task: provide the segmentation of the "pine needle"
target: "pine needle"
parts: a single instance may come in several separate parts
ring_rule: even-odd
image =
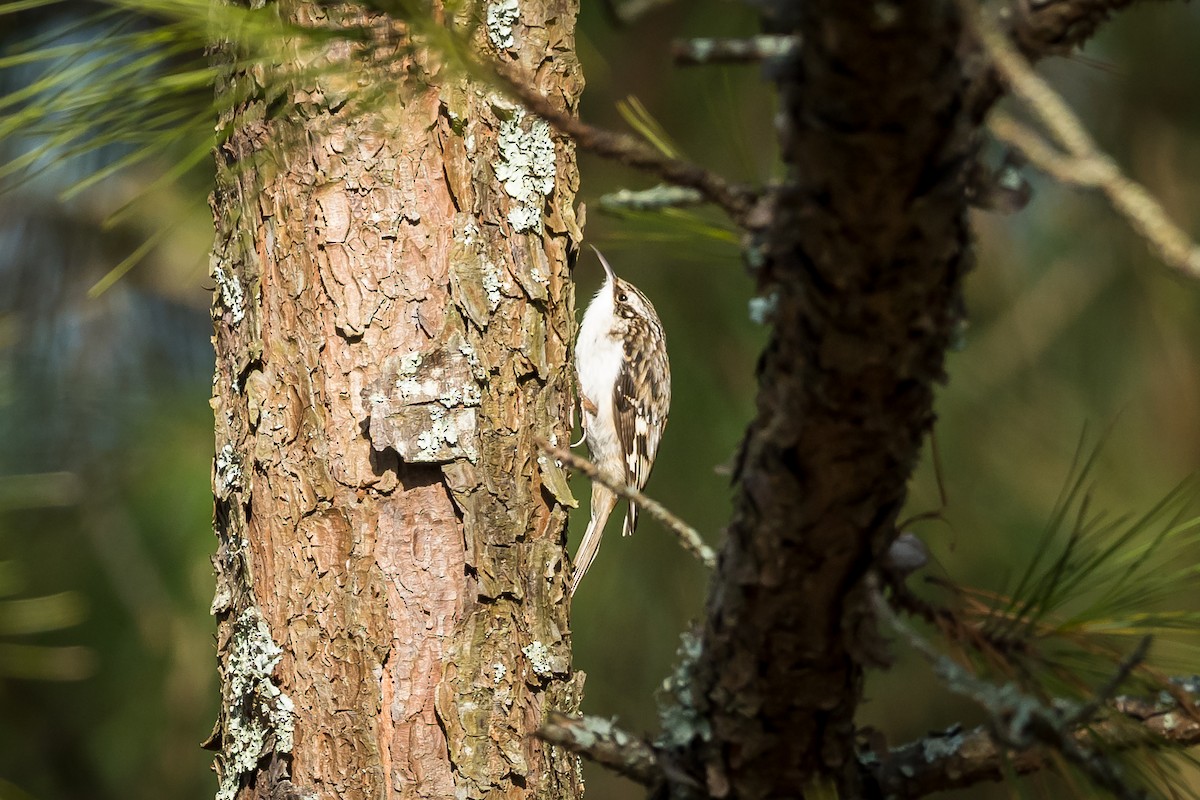
[[[682,152],[678,146],[673,142],[663,126],[657,121],[636,96],[630,94],[626,99],[617,103],[617,110],[628,125],[667,158],[682,158]]]

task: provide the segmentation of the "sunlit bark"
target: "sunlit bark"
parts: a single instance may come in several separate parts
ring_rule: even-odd
[[[574,797],[580,790],[575,760],[527,736],[549,707],[571,709],[579,702],[571,671],[563,552],[568,494],[561,472],[538,456],[534,436],[566,439],[570,398],[567,361],[574,323],[568,254],[579,242],[572,204],[577,184],[573,147],[488,87],[459,76],[426,49],[366,53],[335,43],[323,55],[335,68],[291,85],[286,95],[269,105],[254,73],[232,72],[222,91],[247,93],[237,131],[218,153],[214,270],[216,464],[217,596],[224,709],[214,739],[224,794],[245,797],[308,796],[349,798]],[[553,102],[573,110],[582,85],[573,51],[574,2],[522,2],[516,18],[491,18],[473,32],[473,45],[494,57],[519,60]],[[286,11],[307,27],[338,27],[319,5],[296,5]]]

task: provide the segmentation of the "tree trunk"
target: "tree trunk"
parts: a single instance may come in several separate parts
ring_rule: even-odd
[[[697,681],[710,739],[703,747],[701,774],[712,797],[760,798],[806,796],[810,783],[833,778],[844,797],[859,796],[854,724],[864,666],[883,657],[862,581],[896,535],[895,524],[925,434],[933,423],[933,386],[941,378],[944,353],[960,320],[960,282],[969,262],[965,179],[974,141],[964,99],[967,84],[959,53],[960,21],[953,3],[874,4],[762,2],[768,32],[799,36],[797,54],[773,69],[781,100],[777,123],[789,179],[776,193],[769,221],[756,235],[759,284],[776,298],[771,338],[759,363],[759,404],[738,458],[735,512],[710,591]]]
[[[556,464],[539,457],[535,436],[566,441],[571,400],[568,359],[574,324],[568,257],[580,241],[572,204],[578,181],[573,146],[488,86],[461,77],[384,17],[337,19],[333,8],[286,3],[280,13],[306,27],[331,29],[370,22],[377,47],[329,43],[314,63],[320,76],[295,79],[284,98],[267,98],[253,71],[227,70],[226,97],[250,97],[225,121],[237,130],[217,154],[215,277],[216,558],[222,710],[214,736],[221,797],[575,798],[581,791],[576,760],[527,736],[549,708],[575,710],[581,681],[571,671],[564,548],[569,490]],[[582,84],[573,48],[574,0],[523,0],[470,8],[485,24],[472,28],[472,45],[490,58],[515,59],[557,105],[574,112]]]

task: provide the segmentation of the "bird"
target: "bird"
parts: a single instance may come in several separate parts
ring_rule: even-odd
[[[644,487],[654,463],[670,408],[671,384],[669,361],[662,324],[650,300],[630,282],[617,277],[607,259],[592,246],[605,272],[605,280],[584,313],[576,344],[575,361],[583,431],[593,462],[605,473],[639,490]],[[590,519],[578,551],[570,590],[572,597],[598,551],[605,525],[617,502],[616,492],[593,480]],[[630,501],[623,521],[623,536],[633,534],[638,520],[638,507]]]

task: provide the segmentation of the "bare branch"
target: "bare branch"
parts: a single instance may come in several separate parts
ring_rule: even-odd
[[[507,91],[524,104],[529,111],[544,119],[563,134],[571,137],[579,147],[628,166],[654,175],[674,185],[696,189],[709,201],[723,209],[736,224],[747,227],[747,218],[760,194],[747,186],[732,184],[722,176],[697,164],[666,156],[645,142],[630,135],[601,128],[584,122],[559,107],[534,87],[533,83],[512,64],[497,63],[492,66]]]
[[[1050,752],[1043,747],[1016,752],[997,744],[987,728],[981,726],[965,732],[958,727],[934,733],[881,755],[867,754],[860,756],[860,763],[870,775],[878,796],[893,798],[919,798],[935,792],[972,786],[982,782],[1003,780],[1009,775],[1024,775],[1044,769],[1050,762]]]
[[[653,747],[643,740],[618,728],[612,721],[597,717],[585,716],[574,716],[552,711],[536,735],[544,741],[561,746],[615,772],[645,786],[653,786],[662,780],[658,757]]]
[[[756,63],[769,59],[785,57],[801,44],[798,36],[764,34],[745,38],[698,38],[674,41],[671,46],[672,56],[676,63],[683,66],[738,63]]]
[[[999,24],[1005,38],[1022,55],[1033,63],[1049,55],[1067,55],[1090,38],[1114,12],[1132,5],[1138,0],[997,0]],[[981,122],[991,108],[1005,93],[1004,81],[996,69],[985,66],[970,69],[972,87],[967,94],[969,117],[977,123]],[[966,9],[966,15],[969,22],[975,9]]]
[[[1100,150],[1081,122],[1057,92],[1037,74],[990,17],[980,11],[974,0],[958,0],[965,22],[973,30],[995,68],[1017,98],[1024,102],[1066,152],[1065,154],[1046,142],[1035,132],[1003,113],[994,114],[990,127],[996,137],[1018,150],[1037,167],[1060,181],[1082,187],[1099,189],[1169,267],[1192,278],[1200,278],[1200,250],[1188,234],[1172,221],[1159,203],[1144,187],[1125,176],[1111,158]]]
[[[536,442],[540,448],[564,464],[583,473],[591,480],[602,484],[630,502],[634,502],[644,511],[677,536],[681,545],[710,569],[716,566],[716,554],[703,540],[699,532],[668,510],[661,504],[628,485],[601,470],[594,463],[539,437]]]
[[[881,795],[899,798],[921,797],[936,791],[967,787],[986,781],[999,781],[1012,774],[1023,775],[1045,769],[1053,764],[1052,751],[1043,745],[1015,751],[997,743],[989,729],[982,726],[965,732],[956,728],[933,734],[890,751],[883,758],[868,754],[862,758],[863,767],[870,773]],[[1109,750],[1169,746],[1181,749],[1200,744],[1200,723],[1188,716],[1180,705],[1142,698],[1118,697],[1105,707],[1125,719],[1105,719],[1072,734],[1083,745],[1097,745]],[[1185,682],[1176,684],[1196,699],[1196,685]]]

